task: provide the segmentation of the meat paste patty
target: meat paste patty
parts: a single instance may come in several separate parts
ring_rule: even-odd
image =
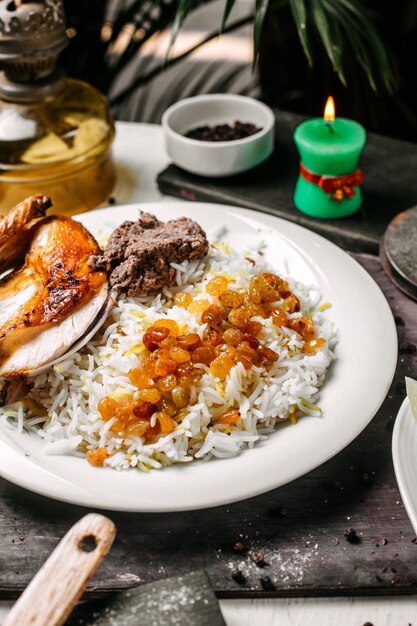
[[[95,270],[103,270],[108,273],[110,286],[120,292],[125,293],[129,296],[141,296],[159,290],[165,285],[171,285],[175,282],[176,270],[170,266],[172,262],[177,263],[202,257],[207,253],[209,245],[204,231],[195,221],[184,217],[163,223],[149,213],[141,212],[138,221],[125,221],[111,235],[107,246],[103,254],[91,257],[88,264]]]

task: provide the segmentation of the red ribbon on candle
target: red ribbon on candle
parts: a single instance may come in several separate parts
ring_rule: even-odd
[[[337,201],[341,201],[345,198],[352,198],[355,194],[353,187],[361,186],[363,181],[363,172],[359,169],[353,173],[335,177],[318,175],[310,171],[300,162],[300,175],[309,182],[318,186],[326,193],[330,193],[330,198]]]

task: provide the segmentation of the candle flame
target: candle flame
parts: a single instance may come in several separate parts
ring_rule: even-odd
[[[329,96],[326,103],[324,111],[324,121],[327,122],[334,122],[335,118],[335,107],[334,100],[332,96]]]

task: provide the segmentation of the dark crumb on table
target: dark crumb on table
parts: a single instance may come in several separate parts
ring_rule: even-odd
[[[252,559],[254,563],[255,563],[257,567],[262,568],[263,568],[269,565],[268,564],[265,560],[264,555],[260,553],[255,553],[252,555]]]
[[[372,626],[374,625],[370,622],[368,621],[364,623],[363,626]]]
[[[348,542],[352,544],[357,544],[360,542],[360,538],[357,534],[355,529],[351,528],[350,528],[345,531],[344,535]]]
[[[287,509],[286,509],[283,507],[276,507],[278,508],[273,508],[268,510],[267,512],[270,516],[275,517],[283,517],[287,515]]]
[[[234,570],[231,575],[232,579],[237,583],[241,585],[245,584],[246,582],[246,578],[243,573],[239,570]]]
[[[276,590],[276,586],[275,585],[269,576],[265,576],[260,579],[260,581],[262,588],[266,591],[271,591]]]
[[[399,326],[404,326],[405,324],[403,318],[400,316],[396,315],[395,317],[394,315],[394,320],[396,325]]]
[[[233,545],[233,551],[237,553],[243,553],[245,550],[246,549],[244,544],[240,541],[236,541]]]
[[[401,381],[398,381],[395,387],[396,392],[401,395],[404,395],[406,392],[406,386],[404,381],[403,380],[399,380]]]
[[[116,203],[116,198],[112,196],[111,195],[108,199],[109,206],[110,205],[115,205]]]

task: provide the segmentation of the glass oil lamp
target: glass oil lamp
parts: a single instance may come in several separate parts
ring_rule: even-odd
[[[56,212],[72,215],[95,207],[109,195],[115,183],[115,171],[111,156],[114,128],[105,99],[95,88],[81,81],[68,79],[56,65],[58,55],[67,44],[64,12],[61,0],[0,0],[0,100],[0,215],[29,195],[41,193],[51,196]]]

